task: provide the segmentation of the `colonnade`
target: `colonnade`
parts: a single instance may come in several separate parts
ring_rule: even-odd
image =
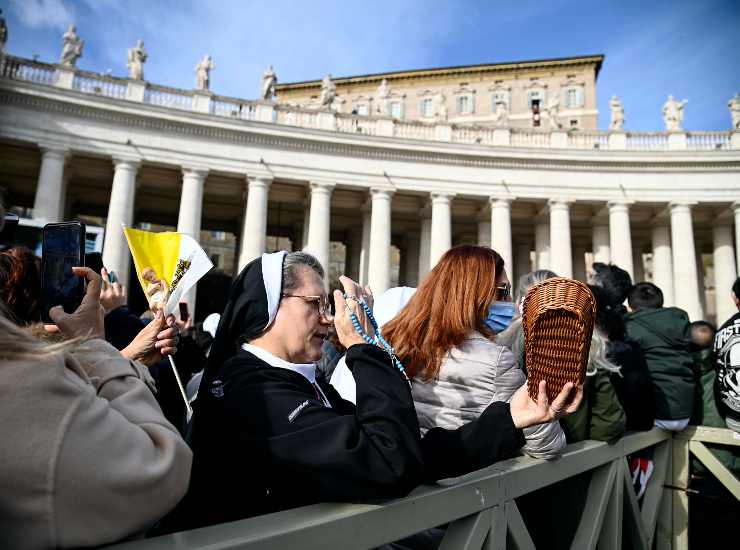
[[[633,247],[630,219],[633,200],[609,201],[604,205],[609,219],[594,221],[591,232],[591,246],[573,242],[571,214],[575,199],[557,196],[546,201],[545,218],[534,220],[534,242],[524,243],[512,236],[512,208],[516,197],[491,196],[487,199],[491,217],[478,220],[478,243],[493,246],[502,256],[512,277],[535,268],[549,268],[563,276],[585,278],[585,252],[591,252],[595,261],[618,264],[637,280],[642,280],[642,252],[652,252],[652,280],[663,290],[666,305],[675,305],[687,311],[691,319],[701,319],[704,315],[700,286],[700,265],[695,248],[692,210],[697,204],[689,202],[666,203],[667,218],[654,219],[650,232],[650,251]],[[355,229],[349,233],[347,270],[379,294],[391,284],[391,241],[393,188],[371,187]],[[425,276],[445,251],[453,245],[452,208],[456,193],[431,192],[427,206],[419,210],[419,232],[404,237],[402,267],[406,284],[414,284]],[[112,158],[114,169],[106,226],[103,262],[125,281],[130,273],[129,251],[121,227],[133,224],[137,176],[141,160],[131,157]],[[738,272],[740,253],[740,202],[726,204],[734,213],[727,222],[718,222],[712,229],[717,318],[721,322],[735,312],[729,292]],[[244,177],[247,195],[237,266],[242,267],[265,251],[268,202],[272,178],[260,175]],[[65,191],[65,162],[70,153],[63,148],[42,146],[41,165],[34,204],[34,217],[57,221],[62,216]],[[308,183],[309,198],[302,246],[327,266],[330,258],[331,202],[335,182],[312,181]],[[210,170],[202,166],[182,166],[182,188],[177,226],[179,231],[198,237],[201,225],[204,184]],[[533,250],[535,262],[529,262]]]

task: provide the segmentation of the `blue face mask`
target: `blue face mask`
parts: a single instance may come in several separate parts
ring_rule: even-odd
[[[516,310],[513,302],[495,301],[489,308],[488,316],[484,320],[485,324],[496,334],[501,332],[510,326]]]

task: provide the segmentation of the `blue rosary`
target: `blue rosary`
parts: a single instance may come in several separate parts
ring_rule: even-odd
[[[374,330],[375,334],[374,338],[369,336],[362,327],[356,314],[347,306],[353,326],[358,334],[362,337],[365,342],[371,345],[380,345],[390,356],[393,364],[401,373],[409,384],[412,385],[401,362],[397,357],[394,349],[382,335],[380,330],[370,308],[365,301],[354,296],[349,296],[345,293],[343,293],[345,300],[353,300],[362,307]]]

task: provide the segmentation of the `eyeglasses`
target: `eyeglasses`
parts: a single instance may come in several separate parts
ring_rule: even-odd
[[[299,298],[307,302],[316,304],[317,310],[320,317],[323,316],[328,317],[332,316],[331,305],[327,296],[325,295],[298,295],[283,293],[281,297],[292,297]]]
[[[502,283],[496,286],[497,294],[497,298],[500,300],[504,300],[510,297],[511,293],[512,287],[510,283]]]

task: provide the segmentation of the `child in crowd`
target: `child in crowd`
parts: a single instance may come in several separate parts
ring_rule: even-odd
[[[673,307],[663,308],[663,293],[655,284],[644,282],[636,284],[628,295],[629,312],[625,318],[627,335],[639,343],[643,350],[652,379],[655,404],[655,427],[678,431],[682,430],[688,425],[693,409],[695,380],[693,359],[690,351],[691,329],[686,311]]]

